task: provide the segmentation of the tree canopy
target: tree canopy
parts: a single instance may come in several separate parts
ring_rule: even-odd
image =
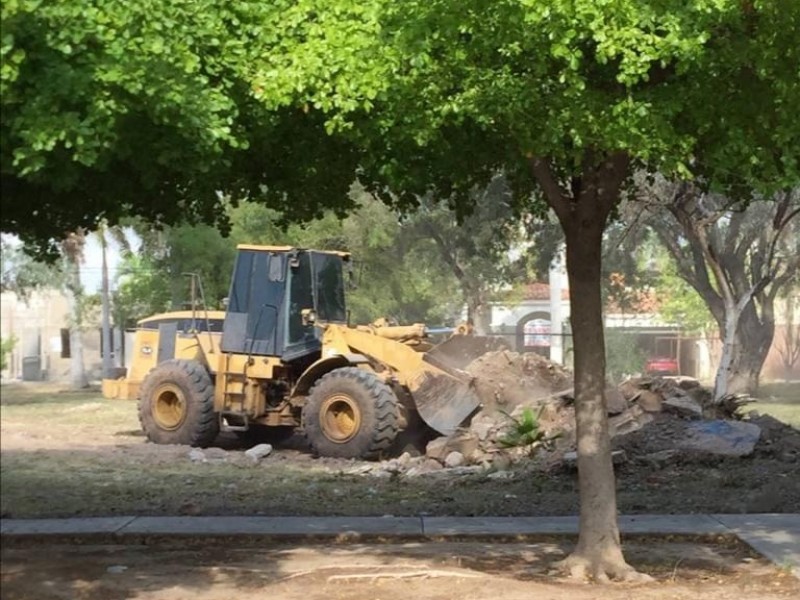
[[[276,206],[288,207],[285,191],[292,190],[291,214],[296,220],[320,214],[320,206],[347,206],[347,191],[355,170],[355,158],[347,143],[326,135],[323,116],[290,107],[278,111],[255,101],[249,65],[266,50],[278,32],[280,6],[259,2],[214,3],[209,0],[182,0],[167,3],[94,0],[11,0],[3,3],[0,83],[2,96],[0,175],[2,179],[2,230],[18,234],[32,248],[55,250],[55,242],[80,226],[92,230],[101,217],[113,225],[128,213],[167,224],[194,219],[225,225],[219,189],[235,197],[269,198]]]

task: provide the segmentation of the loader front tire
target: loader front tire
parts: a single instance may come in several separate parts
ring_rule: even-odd
[[[373,459],[378,457],[392,445],[399,430],[400,410],[399,402],[393,391],[373,373],[356,367],[345,367],[331,371],[320,378],[311,390],[303,410],[303,423],[307,440],[315,453],[331,457]]]
[[[140,389],[138,411],[141,425],[149,440],[159,444],[176,444],[205,447],[211,444],[219,434],[219,419],[214,410],[214,385],[205,367],[197,361],[176,359],[163,362],[152,369],[145,378]]]

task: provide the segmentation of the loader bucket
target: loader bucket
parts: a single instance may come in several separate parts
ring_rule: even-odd
[[[501,338],[471,335],[455,335],[437,345],[426,353],[426,360],[442,365],[457,369],[463,369],[476,359],[490,351],[510,349],[508,343]]]
[[[441,434],[446,436],[454,433],[458,426],[478,409],[480,404],[468,381],[464,381],[449,374],[432,369],[421,371],[416,378],[413,386],[410,390],[420,417],[432,428]]]

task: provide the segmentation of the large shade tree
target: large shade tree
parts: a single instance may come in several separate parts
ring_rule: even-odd
[[[699,294],[718,326],[722,349],[715,380],[714,396],[718,402],[730,394],[758,392],[760,374],[775,336],[776,301],[789,283],[796,278],[800,262],[800,189],[779,192],[772,198],[746,202],[707,192],[699,186],[684,182],[668,182],[658,179],[653,184],[643,186],[642,195],[648,208],[646,222],[654,230],[674,261],[679,276]]]
[[[700,0],[696,2],[563,0],[535,1],[427,0],[354,2],[285,1],[284,34],[256,65],[256,95],[271,111],[291,106],[325,114],[328,128],[352,140],[360,148],[360,180],[391,203],[412,207],[428,192],[444,198],[465,213],[472,207],[471,190],[486,183],[501,169],[511,179],[521,204],[536,186],[542,202],[554,211],[565,233],[573,328],[581,526],[578,545],[564,565],[577,575],[630,577],[634,572],[625,562],[620,547],[604,395],[605,367],[600,285],[602,237],[634,167],[641,166],[687,177],[699,169],[714,186],[743,188],[784,186],[798,180],[798,124],[794,113],[798,92],[796,35],[800,5],[791,1]]]

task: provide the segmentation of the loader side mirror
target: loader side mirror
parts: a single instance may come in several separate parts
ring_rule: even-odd
[[[315,309],[307,308],[301,310],[301,316],[303,325],[306,326],[313,325],[316,321],[316,312],[313,310]]]

